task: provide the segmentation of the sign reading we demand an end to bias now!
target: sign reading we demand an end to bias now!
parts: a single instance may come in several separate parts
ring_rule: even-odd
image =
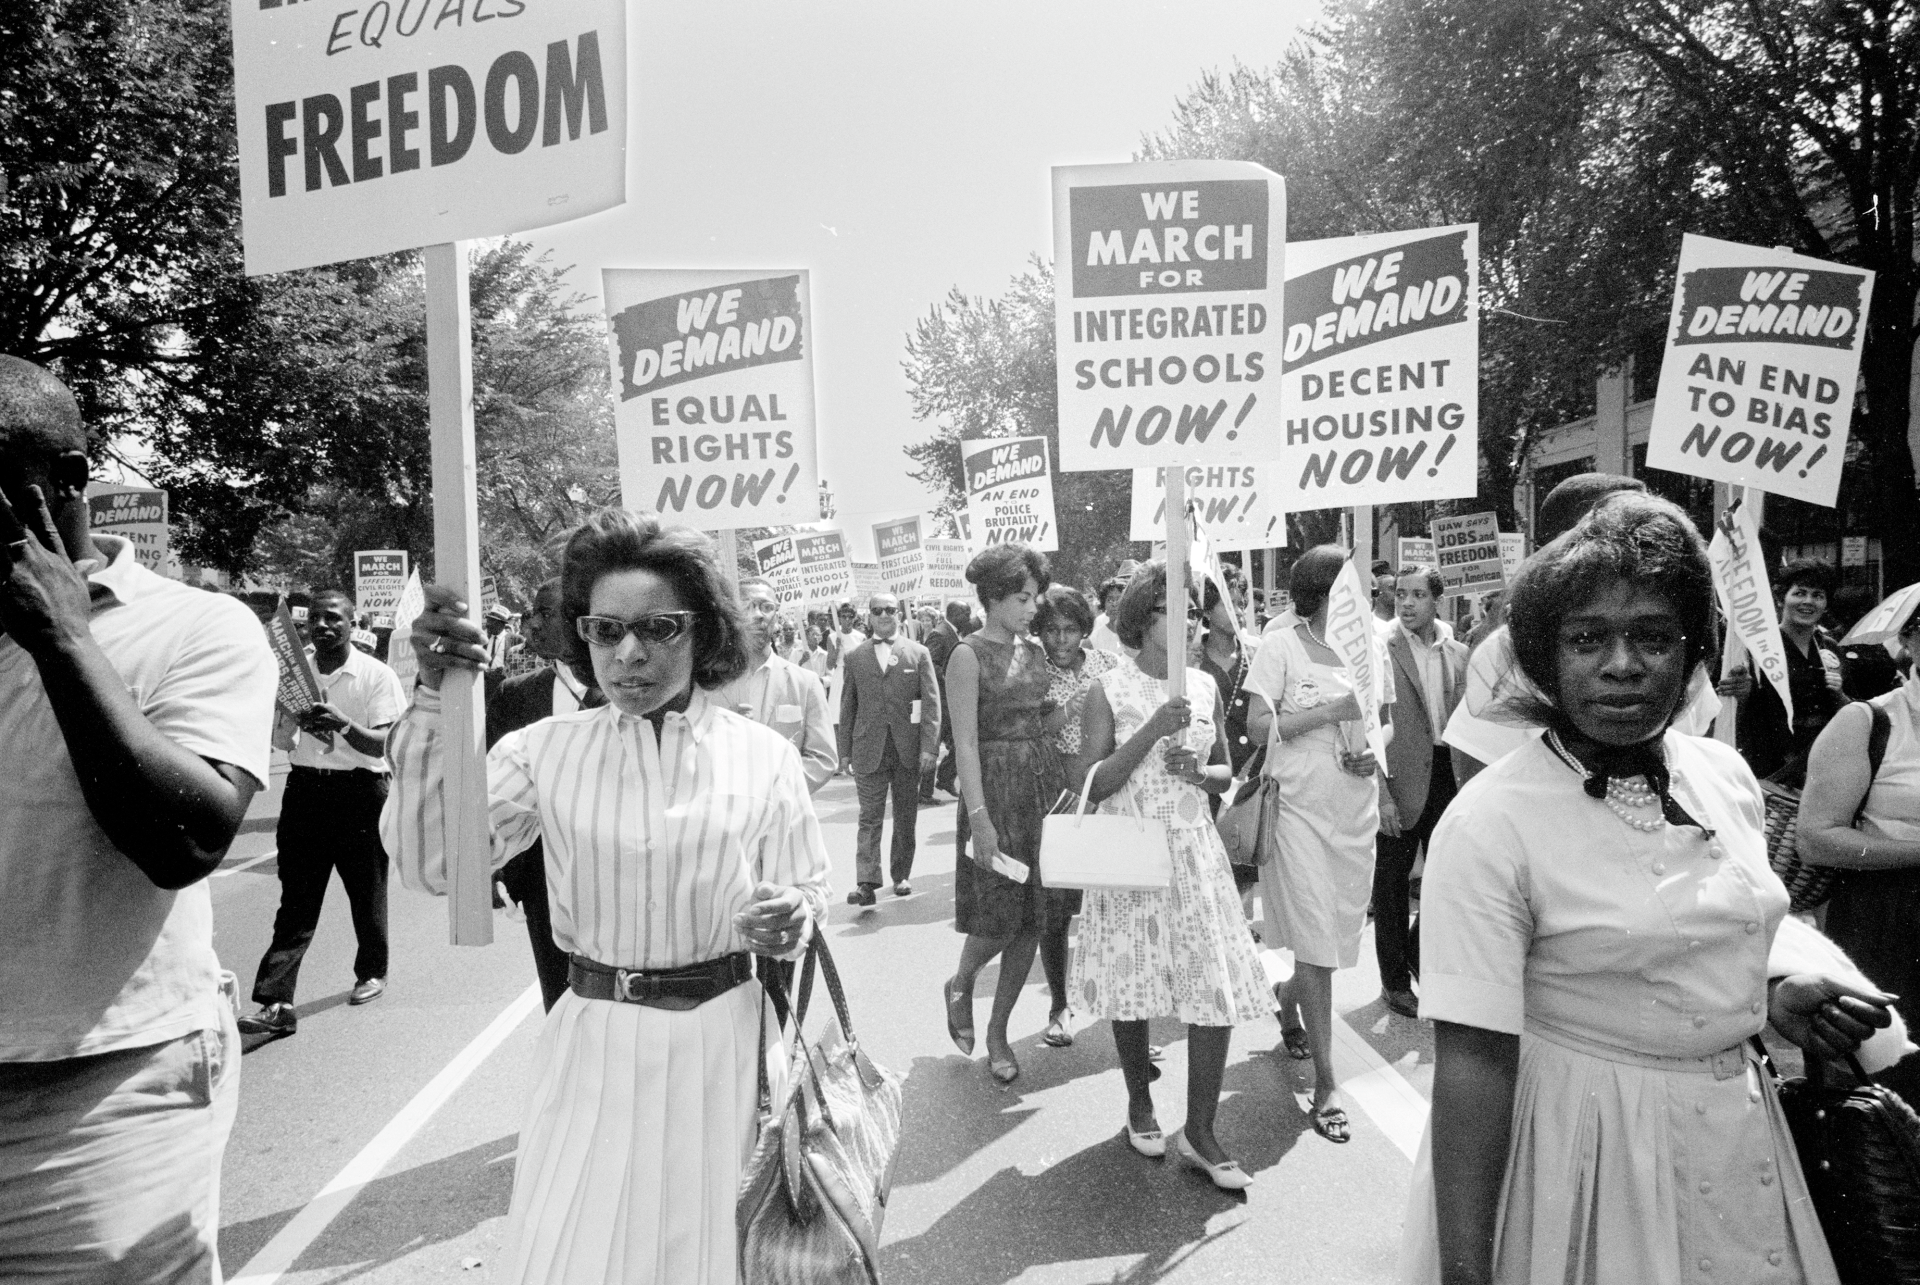
[[[710,530],[816,521],[819,511],[808,277],[805,272],[610,270],[603,272],[603,292],[610,323],[616,434],[623,495],[628,505]]]
[[[1061,468],[1072,472],[1173,463],[1258,462],[1269,459],[1282,422],[1277,376],[1286,218],[1284,180],[1256,164],[1233,161],[1177,161],[1053,169],[1057,380]]]
[[[1668,339],[1648,438],[1647,465],[1832,506],[1840,484],[1873,283],[1873,273],[1793,254],[1688,235],[1683,240]]]
[[[1293,243],[1288,249],[1283,356],[1284,433],[1272,443],[1282,489],[1277,500],[1287,511],[1472,496],[1477,492],[1478,262],[1477,224]]]
[[[285,0],[231,0],[231,20],[246,270],[253,275],[318,265],[439,243],[545,227],[618,205],[625,200],[626,48],[624,0],[385,0],[323,4]]]
[[[1004,543],[1020,543],[1043,553],[1059,549],[1046,437],[1040,436],[965,440],[961,444],[972,536],[977,549]]]

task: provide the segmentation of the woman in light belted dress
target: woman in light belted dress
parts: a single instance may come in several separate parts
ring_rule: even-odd
[[[762,1002],[748,953],[791,957],[826,915],[829,863],[796,750],[783,737],[706,697],[745,668],[741,610],[700,534],[661,526],[655,517],[605,510],[583,523],[566,545],[561,605],[578,638],[575,670],[593,673],[608,705],[543,720],[501,738],[487,757],[492,867],[542,838],[555,943],[570,954],[569,984],[540,1031],[533,1090],[522,1125],[509,1218],[511,1247],[499,1279],[531,1285],[732,1285],[738,1276],[735,1200],[756,1133]],[[415,633],[423,684],[389,742],[395,780],[382,821],[382,837],[409,888],[445,891],[439,686],[447,664],[474,662],[485,653],[452,593],[434,586]]]
[[[1423,887],[1421,1016],[1436,1022],[1436,1062],[1429,1132],[1416,1165],[1402,1249],[1403,1282],[1617,1285],[1686,1281],[1831,1285],[1837,1278],[1771,1083],[1747,1044],[1766,1024],[1806,1049],[1841,1054],[1887,1023],[1888,996],[1834,974],[1791,971],[1772,961],[1789,896],[1767,863],[1762,792],[1732,747],[1670,731],[1693,669],[1711,658],[1717,625],[1707,559],[1697,531],[1675,506],[1643,494],[1608,497],[1572,530],[1526,562],[1510,587],[1508,621],[1517,660],[1539,695],[1535,720],[1549,729],[1473,778],[1433,835]]]
[[[1212,679],[1197,668],[1186,668],[1186,698],[1169,698],[1169,653],[1183,661],[1198,609],[1168,611],[1165,564],[1155,561],[1135,574],[1116,609],[1113,623],[1119,640],[1138,651],[1095,681],[1083,715],[1083,762],[1094,767],[1090,790],[1103,812],[1159,819],[1166,827],[1173,877],[1167,891],[1087,891],[1068,987],[1088,1015],[1110,1020],[1128,1091],[1127,1140],[1139,1154],[1156,1158],[1171,1149],[1222,1189],[1240,1190],[1253,1180],[1225,1151],[1215,1134],[1215,1116],[1233,1028],[1271,1013],[1272,1002],[1207,799],[1229,787],[1231,770],[1223,733],[1224,712]],[[1152,1102],[1148,1020],[1174,1016],[1188,1025],[1188,1086],[1186,1120],[1170,1141],[1161,1132]]]

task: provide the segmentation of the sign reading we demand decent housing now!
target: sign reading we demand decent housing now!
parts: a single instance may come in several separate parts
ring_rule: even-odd
[[[1821,505],[1834,506],[1841,478],[1874,274],[1778,250],[1767,250],[1688,234],[1683,240],[1669,334],[1648,439],[1647,462],[1650,466],[1751,487]]]
[[[777,273],[738,271],[609,270],[603,273],[605,303],[610,321],[616,432],[623,495],[627,504],[708,530],[808,522],[819,519],[808,279],[804,271]]]
[[[627,110],[624,0],[391,0],[322,4],[275,0],[231,0],[246,271],[257,274],[330,263],[426,245],[539,228],[623,203]]]
[[[1254,463],[1269,459],[1283,421],[1277,385],[1286,198],[1282,178],[1248,161],[1182,161],[1057,168],[1053,171],[1058,415],[1061,467],[1072,472],[1171,463]]]

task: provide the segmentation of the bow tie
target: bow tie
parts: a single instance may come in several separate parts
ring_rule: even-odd
[[[1710,839],[1714,831],[1691,816],[1670,793],[1671,775],[1664,759],[1663,737],[1658,736],[1632,745],[1616,746],[1595,745],[1582,756],[1572,755],[1555,735],[1555,744],[1570,761],[1584,771],[1583,790],[1593,799],[1605,799],[1609,780],[1642,776],[1660,801],[1663,816],[1672,825],[1697,827]]]

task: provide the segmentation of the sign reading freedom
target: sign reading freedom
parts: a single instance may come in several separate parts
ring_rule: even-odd
[[[231,0],[234,87],[246,272],[255,275],[548,226],[624,203],[627,110],[625,4],[616,0],[380,0],[352,7],[277,0]]]

